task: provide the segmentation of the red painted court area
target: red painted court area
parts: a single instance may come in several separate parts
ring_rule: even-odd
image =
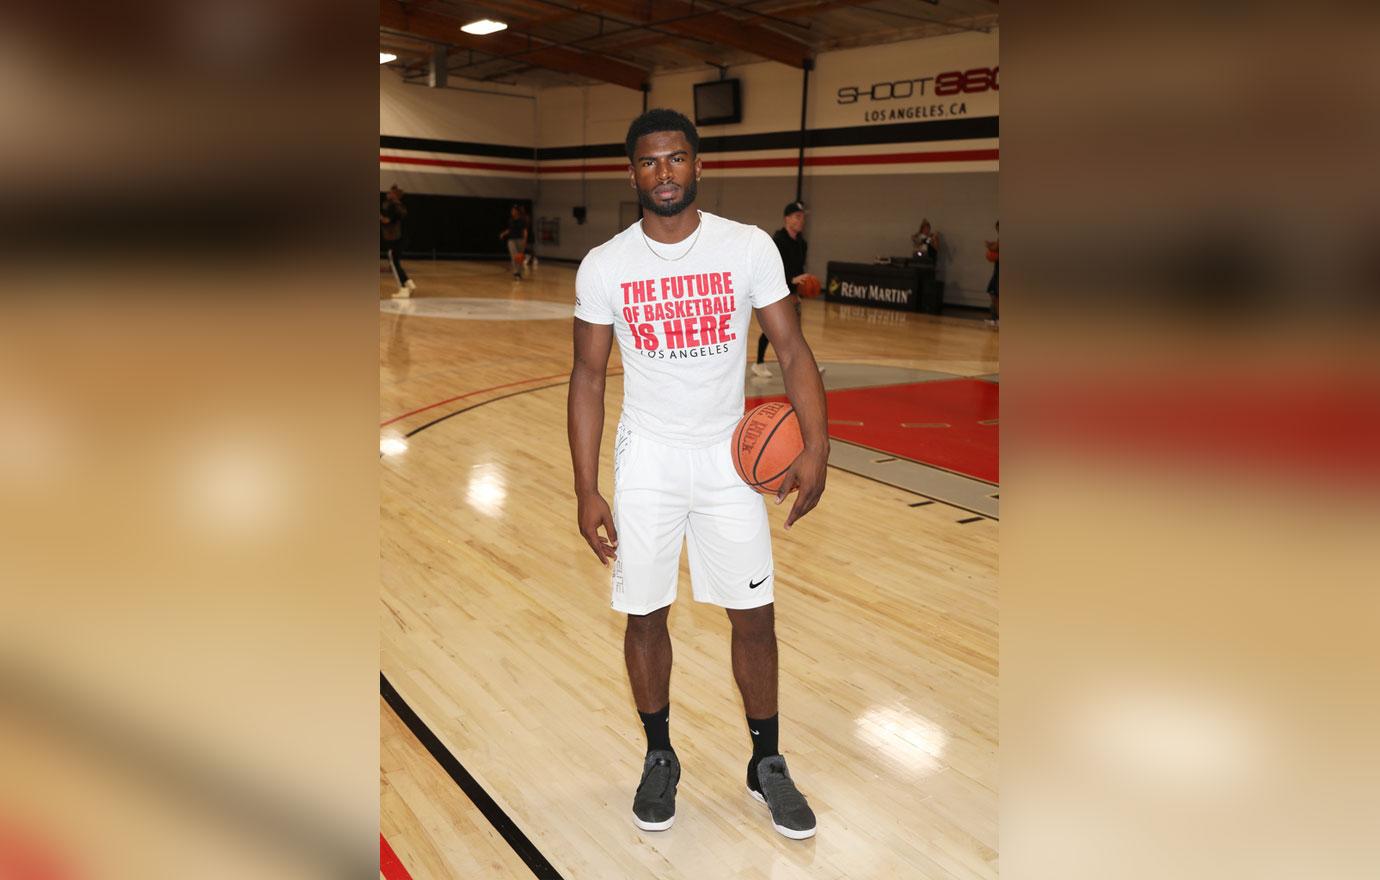
[[[828,391],[830,437],[938,467],[996,484],[999,480],[999,384],[980,380],[959,379]],[[773,400],[785,400],[783,395],[747,398],[747,408]]]

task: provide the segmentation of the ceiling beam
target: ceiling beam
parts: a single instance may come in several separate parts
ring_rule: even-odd
[[[625,19],[732,47],[801,69],[813,55],[812,47],[772,30],[677,0],[657,0],[654,4],[639,0],[582,0],[580,7],[591,12],[604,12]]]
[[[397,0],[380,0],[380,27],[398,31],[484,53],[518,59],[532,65],[562,72],[575,74],[641,91],[650,76],[647,70],[612,59],[543,43],[526,36],[505,32],[478,37],[460,31],[460,23],[446,16],[413,8]]]
[[[525,31],[544,24],[555,23],[583,15],[578,11],[564,11],[552,13],[550,7],[542,4],[537,0],[527,0],[527,9],[518,9],[514,0],[466,0],[465,7],[475,6],[490,10],[489,14],[506,23],[514,30]]]

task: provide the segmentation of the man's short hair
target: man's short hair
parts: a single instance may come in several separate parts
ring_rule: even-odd
[[[626,152],[630,163],[635,162],[636,143],[642,136],[660,132],[682,132],[690,145],[692,156],[698,155],[699,145],[699,136],[696,128],[690,120],[679,112],[664,108],[655,108],[645,112],[632,121],[627,133],[625,143]]]

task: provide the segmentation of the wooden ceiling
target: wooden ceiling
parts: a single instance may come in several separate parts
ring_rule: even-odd
[[[966,31],[987,31],[997,25],[997,0],[380,0],[380,48],[399,57],[389,65],[405,78],[425,78],[434,53],[442,49],[449,76],[541,88],[607,82],[639,90],[652,74],[714,66],[723,67],[767,60],[802,68],[815,54],[832,49],[877,44]],[[508,23],[508,30],[478,38],[460,31],[462,25],[484,17]]]

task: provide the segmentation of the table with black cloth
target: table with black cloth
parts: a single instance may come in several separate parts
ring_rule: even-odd
[[[889,263],[862,263],[831,261],[827,263],[827,276],[825,284],[825,297],[827,301],[938,314],[942,307],[943,295],[942,282],[936,281],[934,261],[897,259]]]

